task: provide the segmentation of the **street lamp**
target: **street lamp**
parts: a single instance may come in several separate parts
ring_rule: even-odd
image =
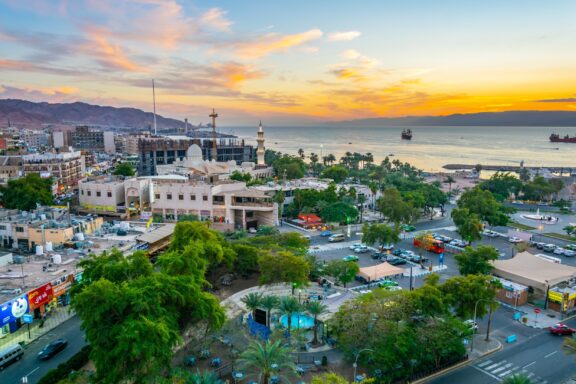
[[[357,368],[357,362],[359,357],[361,353],[367,351],[373,352],[375,351],[369,348],[365,348],[358,351],[356,354],[355,360],[353,364],[354,371],[353,382],[357,381],[356,380]]]
[[[478,300],[477,300],[474,307],[473,326],[473,328],[476,323],[477,311],[477,307],[479,303],[483,301],[490,302],[492,301],[488,299],[480,299]],[[471,352],[473,351],[474,347],[474,337],[476,333],[475,331],[477,330],[473,329],[474,332],[473,333],[471,340]]]

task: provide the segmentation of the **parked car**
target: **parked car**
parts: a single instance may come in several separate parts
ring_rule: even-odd
[[[366,284],[368,282],[365,277],[358,275],[356,275],[355,278],[355,280],[363,284]]]
[[[329,230],[324,230],[326,231],[322,231],[320,234],[321,237],[329,237],[333,235],[333,233]]]
[[[68,343],[66,339],[56,339],[50,343],[45,346],[38,354],[38,358],[41,360],[47,360],[51,358],[60,352],[65,349]]]
[[[342,260],[347,261],[353,261],[355,262],[359,260],[359,257],[355,255],[348,255],[342,258],[344,259]]]
[[[542,242],[540,242],[536,243],[537,250],[538,249],[543,249],[543,248],[546,244]]]
[[[349,246],[350,251],[351,250],[355,250],[358,246],[359,247],[363,245],[360,243],[353,243],[353,244]]]
[[[465,324],[471,329],[475,331],[478,330],[478,323],[472,319],[467,319],[469,320],[465,320],[464,323]]]
[[[427,261],[427,257],[426,259],[425,257],[415,254],[411,257],[410,261],[417,263],[422,263],[426,261]]]
[[[547,244],[545,245],[544,245],[542,249],[546,252],[553,252],[556,247],[554,244]]]
[[[380,281],[376,284],[380,287],[383,287],[398,286],[398,284],[396,281],[390,280],[383,280],[381,281]]]
[[[523,239],[513,236],[509,237],[508,241],[511,243],[520,243],[524,241]]]
[[[334,234],[329,237],[329,242],[338,242],[346,240],[344,234]]]
[[[394,244],[385,244],[380,247],[382,249],[380,250],[387,251],[392,251],[394,248]]]
[[[499,233],[491,230],[484,230],[482,233],[486,236],[496,238],[494,237],[499,237]]]
[[[556,247],[553,252],[553,254],[558,255],[564,255],[565,251],[564,249],[560,247]]]
[[[405,224],[400,227],[403,231],[408,232],[412,232],[416,230],[416,229],[413,225]]]
[[[570,250],[569,249],[565,249],[563,255],[566,257],[572,257],[576,256],[576,251]]]
[[[361,245],[357,247],[354,250],[355,253],[365,253],[369,251],[369,248],[365,245]]]
[[[440,240],[441,241],[445,243],[448,243],[453,240],[451,237],[443,235],[442,235],[439,236]]]
[[[554,335],[569,335],[569,336],[575,333],[576,333],[576,329],[570,327],[562,323],[559,323],[552,326],[549,328],[550,332]]]
[[[392,257],[387,259],[387,262],[391,265],[397,266],[398,265],[402,265],[407,263],[407,261],[401,258],[397,257]]]
[[[404,250],[400,248],[397,248],[392,251],[392,255],[396,256],[400,256]]]
[[[371,258],[376,260],[386,258],[388,256],[387,253],[381,252],[374,252],[371,254]]]
[[[415,253],[409,250],[404,250],[399,256],[402,258],[409,260],[411,260],[411,259],[414,254]]]
[[[572,251],[576,251],[576,244],[567,244],[565,247],[565,249],[572,250]]]

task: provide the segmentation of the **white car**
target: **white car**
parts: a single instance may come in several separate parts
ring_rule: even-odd
[[[555,250],[554,248],[553,254],[558,255],[563,255],[565,254],[565,250],[563,248],[559,247],[558,246]]]
[[[349,246],[350,251],[351,250],[354,250],[359,247],[363,245],[364,244],[358,243],[353,243],[353,244]]]
[[[517,237],[511,236],[513,237],[509,237],[509,242],[512,243],[520,243],[524,241],[524,240],[521,239]]]
[[[500,235],[496,232],[491,230],[484,230],[483,233],[486,236],[491,237],[495,238],[493,237],[497,237]]]
[[[355,253],[365,253],[369,251],[368,247],[365,245],[361,245],[357,247],[354,250]]]
[[[464,325],[465,324],[475,331],[478,330],[478,323],[471,319],[464,321]]]
[[[565,249],[563,255],[567,257],[572,257],[576,256],[576,251],[570,250]]]

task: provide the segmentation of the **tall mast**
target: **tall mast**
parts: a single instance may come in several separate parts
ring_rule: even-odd
[[[214,109],[213,110],[212,114],[208,116],[212,118],[212,135],[213,143],[212,160],[217,160],[217,155],[216,134],[216,119],[218,116]]]
[[[153,119],[154,133],[156,136],[157,132],[157,126],[156,113],[155,94],[155,86],[154,79],[152,79],[153,95],[153,112],[154,116]]]

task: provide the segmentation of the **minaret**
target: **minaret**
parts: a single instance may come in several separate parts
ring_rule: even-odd
[[[257,165],[260,166],[265,166],[265,153],[264,140],[265,142],[263,127],[261,121],[260,122],[257,135],[257,144],[258,142],[257,150],[256,155],[257,153]]]
[[[217,161],[217,157],[216,130],[216,119],[218,116],[214,109],[213,110],[212,114],[208,116],[212,118],[212,136],[213,142],[212,159],[213,161]]]

